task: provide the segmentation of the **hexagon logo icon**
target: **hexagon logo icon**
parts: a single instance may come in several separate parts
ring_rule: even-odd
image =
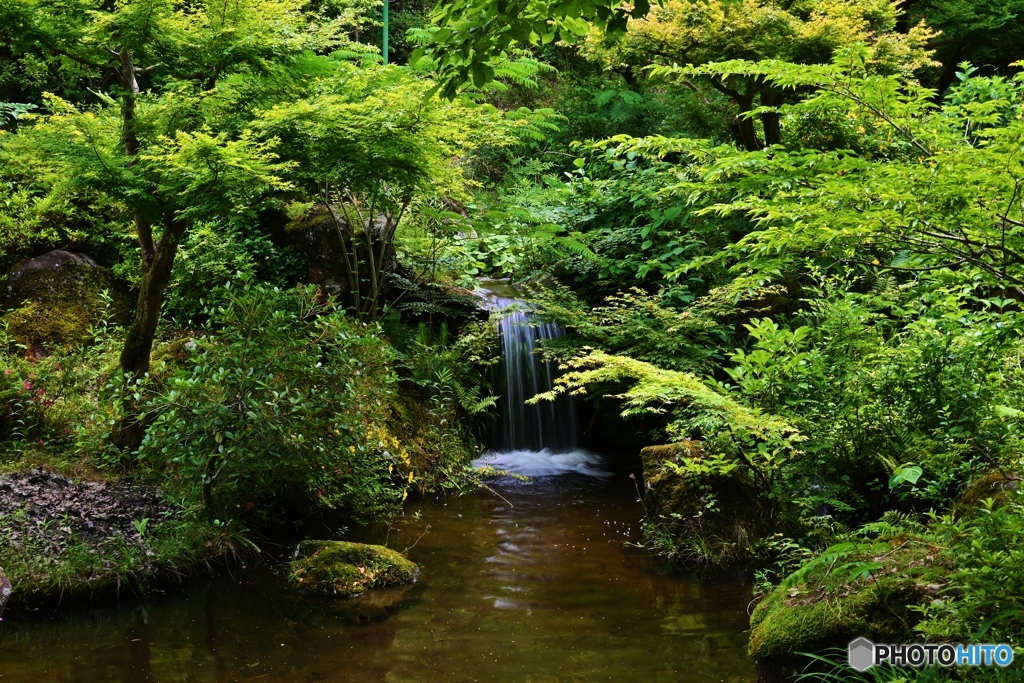
[[[874,644],[862,636],[849,643],[848,656],[848,662],[850,667],[859,672],[865,671],[873,665],[874,661]]]

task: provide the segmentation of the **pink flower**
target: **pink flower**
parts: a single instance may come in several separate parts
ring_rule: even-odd
[[[44,445],[44,441],[43,439],[39,439],[38,442],[39,445]]]
[[[12,372],[13,371],[9,368],[8,367],[5,371],[5,375],[9,376]]]
[[[44,390],[41,388],[37,390],[37,394],[38,396],[42,396],[44,394]]]
[[[26,390],[31,389],[31,382],[26,381],[24,384],[24,387]]]

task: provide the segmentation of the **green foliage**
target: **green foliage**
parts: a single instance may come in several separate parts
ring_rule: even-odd
[[[572,337],[551,341],[550,348],[562,354],[578,350],[584,346],[596,347],[613,354],[631,357],[663,368],[702,374],[710,371],[715,361],[721,361],[717,348],[724,330],[707,310],[693,307],[681,311],[669,306],[668,296],[664,291],[652,296],[638,288],[606,298],[603,305],[592,307],[581,301],[567,286],[540,293],[539,298],[542,305],[542,315],[559,323],[573,331]]]
[[[932,102],[932,92],[891,76],[863,75],[863,55],[849,54],[849,66],[798,68],[769,62],[715,65],[716,73],[754,72],[784,88],[819,87],[817,96],[786,110],[798,115],[806,107],[834,107],[857,125],[863,151],[796,149],[734,154],[716,150],[703,175],[709,186],[728,187],[729,198],[705,195],[711,205],[697,211],[700,215],[744,215],[754,220],[755,230],[714,259],[740,257],[747,283],[757,280],[757,273],[778,273],[798,267],[792,259],[810,257],[822,263],[830,260],[904,273],[965,272],[1012,292],[1018,285],[1016,254],[1022,211],[1019,189],[1022,123],[1011,114],[1018,106],[1024,81],[974,78],[969,73],[943,106]],[[665,190],[685,195],[704,190],[689,182]]]
[[[85,337],[77,343],[55,348],[52,354],[34,361],[26,357],[24,348],[6,333],[6,326],[0,320],[0,469],[9,470],[28,464],[36,464],[41,453],[55,468],[73,471],[89,464],[80,462],[75,453],[80,431],[89,420],[100,400],[93,388],[106,382],[120,330],[104,317],[88,328]]]
[[[416,474],[415,485],[420,491],[463,490],[473,479],[469,462],[482,451],[480,444],[495,421],[496,397],[489,392],[488,369],[497,363],[493,328],[485,322],[461,322],[458,337],[451,335],[447,322],[435,323],[421,322],[415,325],[396,321],[397,316],[385,320],[385,329],[396,350],[395,367],[402,382],[400,391],[405,395],[398,403],[399,418],[396,430],[409,453]]]
[[[629,16],[639,17],[646,14],[651,5],[645,1],[628,8],[606,1],[571,2],[567,0],[524,0],[510,4],[493,0],[455,0],[438,4],[432,17],[435,24],[423,38],[424,45],[412,54],[410,61],[414,63],[425,56],[434,62],[446,97],[453,97],[459,87],[470,81],[478,88],[495,79],[496,68],[516,44],[549,44],[556,40],[572,42],[587,34],[590,29],[588,22],[595,22],[613,32],[624,30]]]
[[[678,439],[698,435],[705,440],[705,450],[710,455],[722,454],[748,468],[765,488],[781,467],[790,460],[801,455],[800,445],[806,438],[788,422],[737,402],[691,374],[663,369],[623,356],[613,356],[595,349],[583,356],[569,360],[564,365],[568,370],[557,380],[556,393],[584,394],[588,385],[607,383],[630,386],[612,396],[622,401],[624,417],[648,414],[669,414],[672,420],[666,425],[666,432]],[[541,400],[554,397],[543,394],[533,400]]]
[[[941,34],[932,43],[936,59],[941,62],[942,68],[929,75],[940,92],[955,83],[960,64],[966,61],[983,67],[989,75],[1004,75],[1011,71],[1010,66],[1024,57],[1021,47],[1022,25],[1021,18],[1024,14],[1024,4],[1019,0],[998,0],[979,4],[970,0],[926,0],[908,5],[908,21],[915,22],[922,20]]]
[[[273,286],[288,287],[300,280],[305,266],[293,249],[276,247],[264,234],[234,226],[223,227],[203,222],[188,233],[177,254],[171,281],[168,286],[164,315],[186,325],[193,321],[199,323],[205,319],[205,299],[215,290],[233,280],[256,278]]]
[[[991,498],[982,501],[978,507],[959,518],[944,514],[934,520],[932,531],[937,541],[945,546],[947,556],[956,561],[956,569],[949,574],[938,598],[923,607],[924,620],[917,628],[929,641],[1019,643],[1022,635],[1024,604],[1020,598],[1024,573],[1021,569],[1021,540],[1024,533],[1024,508],[1020,494],[1014,490],[1002,504]]]
[[[934,34],[921,24],[903,32],[896,30],[901,14],[899,3],[888,0],[855,3],[825,0],[781,5],[761,0],[688,2],[671,0],[655,8],[647,19],[632,23],[624,39],[609,46],[605,38],[596,33],[591,40],[591,53],[605,64],[623,64],[634,70],[648,69],[653,77],[676,72],[683,74],[681,82],[698,94],[709,109],[717,107],[730,112],[737,142],[750,151],[779,143],[779,104],[799,98],[800,94],[754,74],[720,69],[717,65],[735,60],[778,60],[793,64],[828,64],[836,52],[855,44],[866,44],[865,61],[871,72],[912,74],[930,63],[924,43]],[[725,97],[725,101],[713,102],[707,89]]]
[[[803,326],[793,330],[781,328],[769,318],[755,319],[744,327],[749,331],[753,344],[750,352],[739,349],[730,356],[733,366],[726,369],[727,374],[751,403],[771,413],[778,412],[784,395],[792,400],[808,388],[808,384],[801,381],[801,371],[807,363],[808,355],[803,349],[811,332],[809,327]]]
[[[317,302],[313,289],[282,290],[245,283],[224,288],[218,296],[221,303],[211,310],[209,334],[196,340],[198,348],[191,363],[172,374],[143,408],[153,421],[138,455],[142,463],[163,472],[170,486],[202,504],[209,515],[240,515],[244,509],[258,515],[271,515],[282,506],[340,506],[355,519],[367,520],[392,511],[404,492],[405,476],[391,471],[404,466],[403,453],[385,427],[385,405],[393,380],[388,349],[376,330],[347,322],[343,314]]]

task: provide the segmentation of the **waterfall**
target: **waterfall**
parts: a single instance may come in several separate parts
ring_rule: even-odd
[[[498,322],[498,333],[502,352],[497,384],[501,425],[494,439],[495,451],[480,459],[477,464],[489,464],[499,468],[530,475],[542,475],[573,471],[588,474],[598,474],[590,467],[598,462],[595,456],[577,448],[577,421],[574,400],[570,395],[562,395],[553,401],[541,401],[531,405],[525,402],[534,396],[551,390],[557,375],[555,363],[543,361],[538,352],[543,341],[564,336],[564,330],[558,324],[537,322],[528,304],[517,298],[507,284],[499,281],[485,281],[480,292],[492,310],[502,312]]]
[[[502,422],[500,435],[496,445],[503,451],[537,451],[545,449],[558,453],[573,451],[577,446],[576,419],[574,402],[571,396],[564,395],[553,401],[544,401],[529,405],[525,402],[536,395],[551,390],[556,374],[554,363],[542,361],[538,353],[542,341],[564,336],[563,328],[555,323],[540,323],[533,319],[532,313],[519,299],[491,296],[490,300],[495,310],[507,309],[498,322],[498,332],[502,350],[499,408]]]

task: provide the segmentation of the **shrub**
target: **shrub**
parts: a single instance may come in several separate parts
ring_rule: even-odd
[[[403,496],[407,480],[407,455],[384,425],[390,391],[395,382],[389,348],[376,328],[351,321],[330,303],[318,302],[315,287],[283,290],[243,280],[241,286],[228,285],[214,294],[221,304],[209,310],[209,333],[195,340],[197,347],[193,366],[175,371],[145,406],[152,423],[138,454],[143,464],[165,472],[169,487],[201,502],[208,515],[248,514],[265,517],[285,509],[320,505],[342,509],[356,520],[368,520],[392,511]]]

